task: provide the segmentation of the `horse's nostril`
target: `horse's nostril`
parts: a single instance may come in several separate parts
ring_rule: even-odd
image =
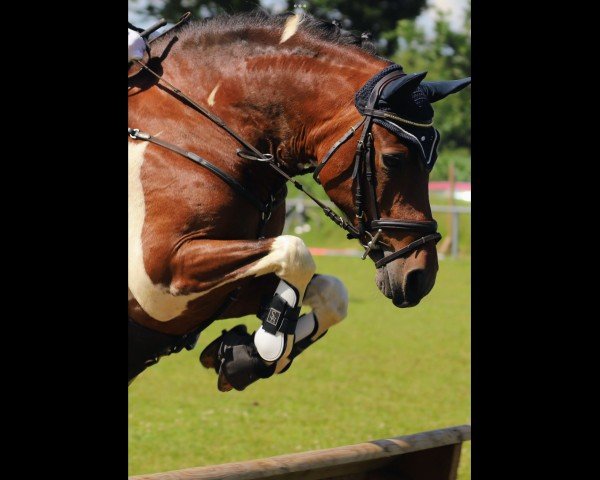
[[[424,270],[420,269],[416,269],[411,271],[407,274],[404,291],[405,297],[408,302],[416,304],[420,301],[423,296],[424,290],[424,278],[425,280]]]

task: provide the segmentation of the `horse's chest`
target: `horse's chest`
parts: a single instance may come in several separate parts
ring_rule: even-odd
[[[171,294],[168,286],[154,283],[148,275],[144,261],[143,234],[146,211],[144,192],[141,177],[142,166],[144,162],[144,154],[147,147],[147,143],[134,144],[130,143],[128,161],[128,283],[130,295],[135,299],[146,313],[158,321],[169,321],[179,316],[186,310],[188,302],[199,297],[201,293],[175,296]]]

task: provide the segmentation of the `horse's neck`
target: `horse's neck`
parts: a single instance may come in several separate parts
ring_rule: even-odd
[[[354,106],[354,93],[376,72],[385,67],[386,62],[354,49],[345,53],[341,47],[334,47],[344,54],[333,59],[334,55],[313,58],[299,55],[259,55],[241,58],[232,54],[231,62],[226,62],[227,52],[223,52],[220,59],[212,54],[201,68],[194,68],[191,61],[179,62],[175,67],[186,88],[203,104],[220,116],[229,126],[263,151],[272,153],[286,166],[289,172],[296,173],[309,163],[315,163],[330,145],[360,117]],[[171,69],[167,64],[165,70]]]

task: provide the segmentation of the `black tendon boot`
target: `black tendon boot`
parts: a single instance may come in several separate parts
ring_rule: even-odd
[[[200,363],[207,368],[214,368],[218,376],[218,390],[225,392],[234,388],[239,391],[243,390],[249,385],[259,379],[271,377],[275,370],[275,364],[266,365],[259,356],[253,341],[253,335],[248,334],[246,325],[238,325],[228,331],[223,329],[222,335],[209,344],[202,352],[200,356]]]

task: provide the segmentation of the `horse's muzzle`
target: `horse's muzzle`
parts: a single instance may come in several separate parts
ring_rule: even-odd
[[[412,307],[418,305],[422,299],[431,291],[435,283],[436,274],[438,269],[437,259],[431,259],[425,264],[421,258],[418,262],[412,255],[407,259],[401,259],[377,269],[375,278],[376,284],[379,289],[387,298],[391,299],[395,306],[402,308]],[[422,256],[427,255],[423,252]]]

